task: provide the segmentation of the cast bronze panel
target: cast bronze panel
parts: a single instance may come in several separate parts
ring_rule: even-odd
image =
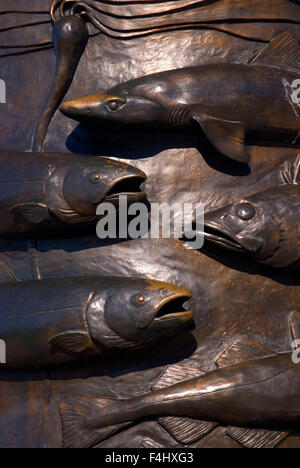
[[[299,249],[298,244],[299,190],[298,107],[295,81],[299,76],[300,5],[298,0],[179,0],[175,1],[9,0],[0,5],[0,78],[6,82],[6,104],[1,104],[0,159],[0,304],[4,305],[0,330],[18,344],[18,351],[8,355],[11,364],[0,368],[0,447],[8,447],[231,447],[299,447],[298,365],[292,361],[293,341],[299,338]],[[102,242],[95,235],[95,206],[105,200],[117,204],[118,193],[130,195],[132,201],[205,204],[207,240],[202,250],[194,252],[183,239],[116,239]],[[157,86],[166,85],[167,111],[157,115]],[[135,308],[126,306],[133,296],[140,309],[151,303],[144,316],[136,320]],[[106,319],[97,320],[97,313],[109,295]],[[121,119],[128,100],[132,99],[134,114]],[[151,284],[152,301],[146,302],[145,284]],[[101,294],[94,304],[89,293],[97,294]],[[195,81],[200,90],[195,96]],[[154,75],[155,86],[149,94]]]

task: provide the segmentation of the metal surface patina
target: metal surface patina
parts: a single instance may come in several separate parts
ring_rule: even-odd
[[[0,0],[0,308],[0,448],[300,448],[300,366],[299,362],[300,318],[300,0],[109,0]],[[194,211],[178,236],[150,236],[154,220],[152,207],[158,204],[168,206],[203,205],[205,213],[203,227]],[[129,228],[140,225],[135,215],[139,209],[146,214],[147,233],[134,237]],[[204,237],[204,246],[194,251],[189,241],[191,232]],[[99,231],[107,219],[108,239],[100,239]]]

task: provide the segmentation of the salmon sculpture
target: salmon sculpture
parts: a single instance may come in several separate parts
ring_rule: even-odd
[[[92,277],[61,278],[7,283],[0,286],[1,313],[0,330],[1,339],[6,343],[6,363],[0,366],[4,369],[38,368],[76,362],[115,353],[123,354],[127,352],[151,347],[157,341],[172,336],[188,327],[193,321],[193,311],[184,309],[184,303],[193,297],[188,290],[171,284],[153,280],[133,278],[99,277]]]
[[[57,153],[23,153],[0,153],[0,237],[17,237],[39,233],[46,233],[64,228],[69,225],[83,225],[95,222],[98,219],[96,215],[97,207],[102,203],[111,203],[118,209],[120,195],[126,195],[129,203],[145,201],[146,195],[140,189],[140,184],[145,181],[146,175],[138,169],[127,164],[107,158],[99,157]]]
[[[283,184],[243,198],[232,204],[218,209],[205,214],[205,247],[212,251],[217,247],[229,253],[234,253],[242,258],[249,258],[258,263],[267,265],[276,268],[288,268],[299,272],[300,262],[300,187],[299,180],[300,156],[298,156],[294,164],[288,160],[283,166],[281,172],[281,177]]]

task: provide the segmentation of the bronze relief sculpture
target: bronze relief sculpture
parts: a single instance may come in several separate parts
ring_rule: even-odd
[[[61,401],[60,405],[65,446],[69,448],[90,446],[91,442],[96,443],[119,429],[118,425],[130,422],[135,419],[150,416],[161,416],[160,423],[181,442],[189,444],[196,441],[215,427],[214,421],[229,426],[228,431],[235,438],[245,443],[248,448],[271,448],[288,435],[287,430],[295,428],[299,420],[299,405],[297,393],[290,390],[297,381],[299,375],[297,365],[292,361],[290,353],[267,356],[270,352],[258,344],[241,340],[241,342],[234,342],[219,359],[217,363],[219,370],[207,375],[201,375],[201,369],[186,366],[180,376],[183,381],[176,383],[178,376],[178,367],[169,368],[156,383],[151,393],[128,400],[117,401],[98,397],[82,397],[78,395]],[[234,358],[240,359],[242,354],[247,358],[247,349],[253,359],[235,365]],[[281,410],[288,398],[289,404],[283,415]],[[274,428],[281,429],[285,428],[286,432],[274,431]],[[267,438],[267,428],[273,428]],[[260,431],[261,427],[265,430],[264,437]],[[170,386],[173,378],[176,384]],[[211,421],[206,423],[200,420]]]
[[[293,166],[290,160],[284,164],[281,171],[282,184],[245,198],[229,206],[207,213],[205,219],[205,230],[206,246],[213,249],[218,246],[230,252],[234,252],[241,256],[246,255],[256,261],[277,268],[290,268],[297,271],[299,263],[299,236],[297,219],[299,208],[299,184],[298,179],[300,158],[298,157]]]
[[[1,177],[1,222],[0,235],[5,238],[22,236],[45,232],[56,231],[66,224],[71,224],[74,232],[74,226],[87,224],[97,220],[96,211],[99,204],[109,202],[115,204],[118,209],[119,195],[126,195],[130,203],[144,200],[146,195],[139,190],[139,185],[147,178],[143,172],[127,164],[104,158],[48,153],[2,153],[0,157]]]
[[[294,341],[299,338],[298,219],[299,149],[299,112],[298,89],[300,5],[298,1],[239,0],[119,2],[52,0],[11,0],[0,11],[1,77],[7,84],[7,104],[1,104],[0,271],[0,299],[3,305],[0,338],[7,342],[7,364],[1,365],[0,447],[142,447],[149,448],[224,447],[299,447],[298,364],[293,359]],[[119,195],[126,195],[130,203],[202,203],[205,207],[205,245],[200,251],[189,250],[183,239],[114,239],[103,241],[96,237],[97,206],[109,202],[118,208]]]
[[[300,47],[298,41],[289,33],[283,33],[270,42],[267,47],[248,60],[248,64],[223,63],[175,70],[140,78],[118,86],[102,93],[63,103],[61,109],[64,114],[77,120],[98,120],[101,127],[101,120],[119,121],[131,124],[159,122],[160,126],[165,123],[171,123],[179,125],[187,125],[195,121],[200,124],[206,136],[219,151],[228,157],[242,163],[250,162],[245,145],[246,135],[257,139],[261,135],[260,140],[280,141],[280,137],[292,145],[296,145],[299,135],[300,112],[294,111],[297,107],[289,98],[285,84],[293,83],[298,77],[297,67],[300,59]]]
[[[1,336],[7,344],[6,368],[14,368],[39,367],[44,368],[50,365],[58,365],[80,359],[90,359],[107,353],[122,352],[150,347],[156,342],[178,333],[193,321],[193,312],[183,309],[183,303],[192,297],[190,292],[176,286],[157,281],[134,278],[105,278],[88,276],[81,278],[68,278],[10,283],[3,285],[1,295],[5,311],[1,324]],[[20,327],[27,333],[20,335],[19,331]]]

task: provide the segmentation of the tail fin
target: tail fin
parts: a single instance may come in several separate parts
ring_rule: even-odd
[[[118,399],[93,397],[75,396],[59,400],[59,409],[61,417],[62,427],[62,444],[63,448],[90,448],[116,432],[121,428],[130,424],[129,422],[114,426],[101,427],[100,429],[87,427],[85,423],[87,415],[92,414],[111,405],[117,405]]]

